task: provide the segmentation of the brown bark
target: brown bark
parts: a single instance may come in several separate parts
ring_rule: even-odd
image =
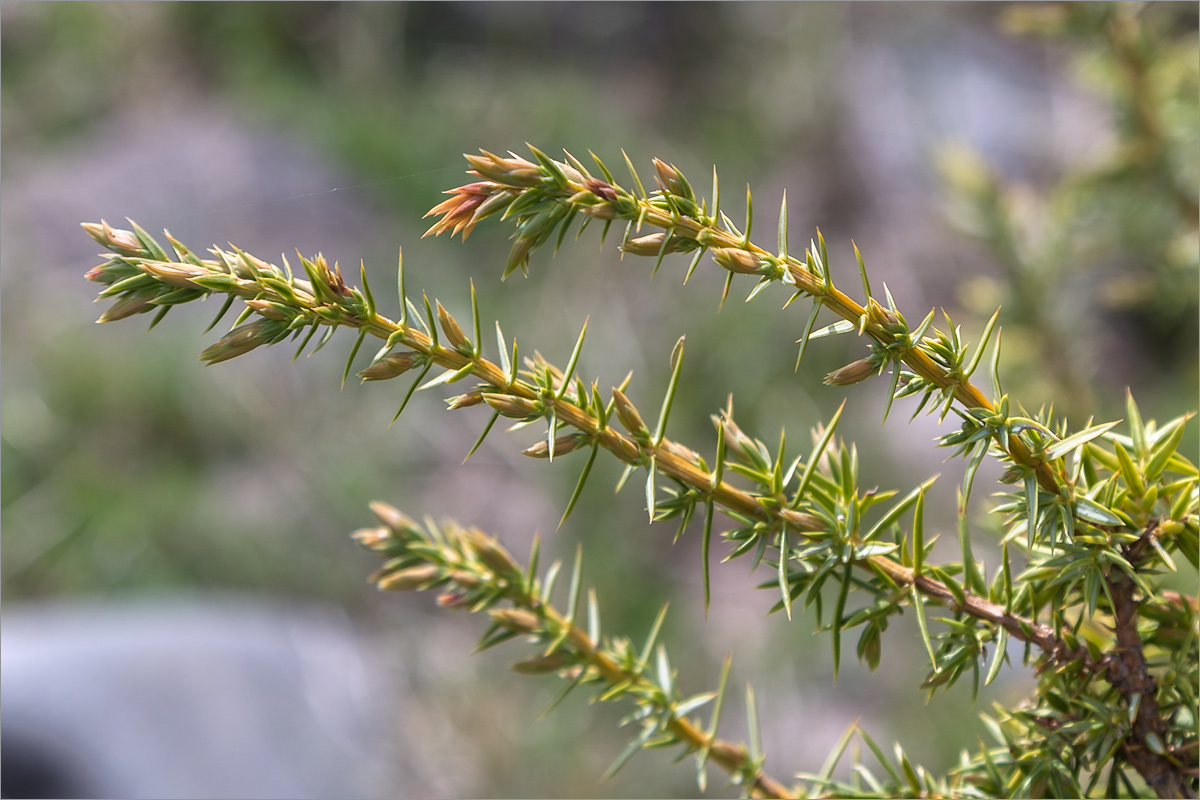
[[[1196,794],[1184,770],[1166,756],[1155,752],[1146,743],[1153,735],[1162,746],[1167,745],[1166,721],[1161,714],[1157,696],[1158,681],[1149,671],[1137,625],[1139,613],[1135,582],[1124,572],[1114,566],[1108,580],[1114,604],[1116,647],[1104,659],[1107,670],[1107,679],[1130,705],[1137,701],[1137,712],[1123,750],[1125,757],[1160,798],[1195,798]],[[1155,532],[1153,525],[1137,542],[1124,549],[1124,557],[1136,567]]]

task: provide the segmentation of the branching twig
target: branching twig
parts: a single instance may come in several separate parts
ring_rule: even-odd
[[[1131,577],[1122,570],[1114,567],[1108,579],[1109,588],[1113,598],[1116,648],[1104,658],[1105,677],[1121,694],[1129,708],[1136,710],[1132,720],[1132,741],[1126,741],[1124,751],[1128,759],[1160,798],[1190,798],[1196,796],[1185,774],[1185,763],[1171,756],[1166,749],[1167,726],[1161,714],[1158,699],[1158,681],[1150,672],[1145,658],[1141,636],[1138,631],[1139,603],[1135,596],[1137,588]],[[1150,548],[1149,540],[1157,533],[1154,526],[1144,532],[1138,541],[1124,548],[1124,557],[1135,568],[1145,560],[1144,552]]]
[[[627,229],[623,251],[643,256],[698,250],[692,269],[706,249],[712,251],[715,262],[731,272],[758,275],[762,284],[778,281],[815,300],[871,338],[894,360],[906,365],[929,386],[967,407],[994,414],[993,404],[970,380],[970,375],[940,364],[894,309],[886,309],[868,295],[865,307],[834,286],[824,254],[806,250],[804,259],[789,255],[786,249],[786,205],[780,216],[780,252],[774,255],[749,240],[753,209],[748,195],[746,232],[740,232],[723,213],[718,217],[719,201],[714,172],[714,196],[710,215],[706,205],[698,205],[690,184],[677,168],[655,160],[660,192],[647,196],[634,172],[639,191],[637,195],[616,184],[603,164],[596,158],[605,180],[592,176],[579,161],[567,155],[570,163],[555,162],[530,145],[538,160],[536,164],[512,154],[507,158],[483,151],[481,156],[466,155],[473,168],[469,173],[483,179],[446,192],[455,195],[428,212],[443,215],[427,233],[460,232],[466,237],[478,221],[502,211],[506,217],[519,208],[516,240],[505,274],[526,266],[531,252],[546,242],[561,224],[563,232],[577,213],[606,220],[622,219],[639,230],[646,225],[666,232],[630,240]],[[1015,461],[1033,471],[1043,489],[1058,495],[1064,481],[1017,436],[996,436],[997,441]]]
[[[486,405],[493,413],[471,453],[501,416],[516,420],[515,428],[544,421],[545,437],[523,453],[539,459],[589,447],[589,457],[562,519],[573,511],[599,450],[605,450],[627,466],[618,488],[637,470],[646,470],[646,506],[652,521],[680,517],[681,533],[702,507],[705,598],[714,510],[720,509],[736,526],[723,533],[734,549],[775,568],[781,598],[777,609],[816,602],[819,624],[831,633],[835,674],[840,661],[842,632],[862,625],[857,654],[874,670],[890,616],[911,608],[933,667],[924,686],[932,691],[972,672],[978,690],[982,663],[993,652],[984,685],[991,683],[1006,660],[1010,638],[1027,644],[1024,662],[1036,648],[1043,685],[1030,706],[1003,710],[988,721],[1000,746],[966,759],[946,782],[934,778],[897,751],[898,769],[863,735],[890,778],[885,791],[924,796],[970,793],[1089,796],[1107,764],[1108,793],[1135,793],[1125,772],[1135,768],[1161,796],[1195,793],[1195,773],[1182,756],[1195,748],[1196,602],[1156,590],[1148,579],[1158,564],[1176,570],[1171,553],[1182,553],[1194,567],[1200,555],[1200,471],[1178,452],[1190,414],[1159,427],[1126,401],[1129,436],[1115,433],[1116,421],[1071,432],[1050,411],[1031,417],[999,390],[999,335],[992,356],[993,403],[971,381],[999,315],[972,354],[947,316],[948,332],[931,329],[933,312],[911,329],[888,293],[886,308],[873,295],[861,260],[864,305],[835,287],[820,234],[802,259],[788,255],[786,202],[779,224],[777,255],[751,243],[752,205],[748,195],[745,233],[720,210],[715,177],[711,213],[679,171],[655,160],[659,191],[647,194],[631,164],[636,193],[619,187],[598,158],[602,180],[569,155],[563,164],[534,149],[538,164],[518,157],[468,156],[479,181],[452,191],[430,233],[451,232],[466,236],[480,219],[499,212],[516,218],[515,244],[505,274],[527,266],[530,253],[557,233],[560,241],[574,218],[627,221],[621,251],[661,258],[669,252],[695,251],[691,269],[708,253],[733,276],[752,273],[760,279],[751,296],[772,283],[782,283],[814,303],[799,346],[801,357],[810,338],[857,329],[869,341],[871,355],[826,375],[826,384],[850,385],[892,367],[885,418],[893,398],[922,396],[917,414],[934,398],[943,418],[952,408],[964,420],[959,430],[939,438],[969,462],[959,496],[961,562],[928,564],[934,540],[923,533],[924,494],[933,478],[879,512],[895,492],[860,489],[857,451],[834,437],[842,410],[817,431],[808,457],[785,458],[785,436],[774,454],[734,423],[731,407],[718,416],[716,458],[710,464],[692,448],[665,436],[683,362],[683,338],[672,353],[672,374],[654,430],[626,394],[629,377],[606,398],[575,374],[587,329],[585,322],[564,371],[538,356],[520,361],[497,325],[497,361],[484,358],[473,286],[470,333],[436,299],[414,304],[406,295],[401,260],[399,320],[380,315],[362,267],[362,289],[347,284],[336,264],[299,257],[307,280],[232,247],[203,260],[168,235],[172,255],[139,228],[116,230],[103,223],[83,227],[114,255],[87,275],[114,301],[101,322],[155,311],[154,325],[174,306],[219,293],[226,298],[214,326],[239,298],[245,305],[231,331],[200,354],[208,365],[242,355],[264,345],[300,338],[297,357],[319,333],[317,350],[342,326],[358,333],[343,371],[344,382],[368,336],[385,342],[359,375],[364,381],[385,381],[412,371],[420,373],[399,406],[398,418],[416,389],[476,380],[468,390],[448,400],[450,409]],[[494,629],[485,635],[485,645],[525,633],[550,646],[521,671],[573,673],[578,682],[602,681],[610,687],[601,698],[630,693],[643,732],[619,761],[644,746],[680,743],[697,755],[700,782],[711,757],[752,793],[776,798],[788,790],[762,773],[762,758],[753,736],[749,750],[714,738],[718,713],[706,732],[687,713],[712,698],[674,694],[674,677],[660,648],[655,679],[646,674],[652,643],[638,656],[625,645],[602,643],[591,606],[586,631],[576,619],[580,572],[578,561],[566,614],[550,605],[535,576],[536,555],[527,574],[491,539],[472,531],[421,533],[393,508],[375,507],[386,526],[358,537],[390,557],[378,577],[382,589],[449,587],[438,601],[447,606],[491,611]],[[993,510],[1004,522],[1000,568],[990,578],[972,555],[966,505],[974,473],[988,454],[1008,468],[1001,482],[1024,485]],[[822,589],[836,586],[837,600],[829,624],[820,623]],[[863,793],[822,774],[803,779],[832,792]],[[925,603],[931,600],[951,611],[932,634]],[[826,307],[843,321],[814,332],[818,312]],[[1028,563],[1019,575],[1010,562],[1010,545],[1023,549]],[[858,609],[846,607],[852,586],[875,603]],[[885,785],[862,772],[874,795]],[[1167,670],[1153,662],[1159,652],[1171,657]],[[729,482],[732,473],[749,482],[747,489]],[[662,232],[631,237],[650,225]]]
[[[427,524],[428,534],[402,513],[381,502],[371,506],[384,527],[359,530],[353,537],[388,560],[373,578],[381,590],[441,589],[440,606],[488,612],[494,624],[481,643],[484,648],[519,635],[546,646],[539,655],[517,663],[513,669],[526,674],[555,673],[572,682],[569,688],[588,683],[601,683],[595,696],[608,700],[630,697],[639,706],[643,732],[612,771],[641,746],[682,745],[687,753],[695,754],[702,789],[704,762],[713,761],[756,798],[794,798],[794,793],[762,770],[762,758],[716,736],[729,672],[727,660],[720,690],[681,699],[664,650],[659,646],[655,671],[648,664],[659,624],[639,656],[626,640],[601,643],[599,613],[593,596],[588,606],[588,631],[575,623],[580,587],[581,561],[577,560],[567,614],[551,605],[552,580],[544,586],[536,574],[537,545],[527,572],[496,540],[475,529],[463,529],[455,523]],[[715,699],[715,711],[707,731],[690,716],[692,711]],[[503,600],[512,607],[496,607]]]
[[[201,358],[213,363],[280,340],[308,326],[349,327],[386,341],[391,348],[401,344],[413,351],[399,358],[403,368],[368,372],[371,378],[394,377],[420,363],[442,367],[454,381],[471,375],[485,383],[452,407],[485,402],[501,415],[522,419],[553,416],[628,465],[648,467],[691,488],[718,507],[801,535],[828,532],[828,523],[818,516],[774,503],[736,487],[704,468],[698,456],[690,460],[679,454],[695,451],[663,437],[656,446],[636,411],[618,388],[613,391],[618,416],[631,430],[627,437],[608,424],[600,404],[581,392],[563,392],[561,377],[548,387],[513,378],[512,372],[479,355],[456,321],[438,303],[439,321],[452,347],[444,346],[422,330],[377,314],[367,292],[347,285],[336,267],[331,267],[320,257],[302,260],[313,281],[295,279],[286,271],[243,252],[214,250],[219,259],[170,261],[136,233],[112,228],[103,223],[84,226],[91,236],[120,256],[92,271],[90,278],[114,288],[143,277],[155,291],[214,291],[243,299],[261,319],[242,325],[205,351]],[[878,555],[853,560],[854,565],[869,573],[885,575],[900,587],[909,586],[952,609],[1003,628],[1013,637],[1041,648],[1054,663],[1076,662],[1092,673],[1103,669],[1082,646],[1069,647],[1051,627],[1006,611],[1002,606],[964,590],[952,591],[944,582],[894,560],[894,556]],[[150,298],[140,305],[124,301],[114,308],[153,308]],[[115,318],[110,310],[101,320]]]

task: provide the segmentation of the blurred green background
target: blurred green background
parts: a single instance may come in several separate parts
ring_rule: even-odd
[[[933,472],[944,473],[929,512],[941,530],[954,531],[953,488],[962,468],[931,447],[936,421],[908,422],[903,402],[881,429],[883,381],[845,390],[821,386],[822,375],[864,354],[851,336],[813,343],[798,374],[791,369],[804,316],[770,294],[741,304],[752,283],[739,283],[718,315],[721,278],[708,262],[682,287],[687,259],[669,260],[651,281],[648,260],[622,259],[591,230],[577,243],[535,254],[530,278],[498,283],[510,233],[501,222],[483,223],[467,242],[422,238],[422,214],[464,178],[464,151],[592,150],[616,168],[623,148],[644,176],[654,155],[679,166],[702,191],[717,164],[730,216],[747,182],[756,193],[757,239],[773,242],[776,206],[786,187],[793,245],[822,230],[844,284],[855,285],[851,238],[912,320],[943,306],[972,340],[1003,303],[1006,390],[1032,410],[1051,402],[1075,424],[1123,416],[1125,386],[1132,387],[1145,417],[1162,421],[1197,407],[1197,7],[1189,3],[1040,5],[756,3],[3,3],[0,82],[3,596],[6,612],[49,600],[97,604],[116,598],[233,590],[343,607],[383,647],[400,687],[385,713],[397,727],[392,796],[689,796],[692,771],[643,754],[607,785],[597,779],[623,746],[619,709],[589,707],[580,699],[535,722],[558,686],[508,673],[519,646],[468,656],[481,622],[435,610],[431,597],[375,595],[364,578],[375,565],[345,534],[370,522],[366,502],[381,498],[414,515],[451,516],[494,533],[520,555],[539,529],[553,555],[570,557],[581,542],[609,631],[643,636],[662,602],[672,601],[665,632],[686,692],[713,686],[725,653],[734,652],[734,681],[752,681],[760,699],[768,770],[781,777],[818,768],[831,744],[855,718],[881,742],[898,738],[928,768],[944,770],[983,733],[975,712],[1022,696],[1029,672],[1008,672],[974,704],[964,686],[923,702],[924,652],[903,623],[890,630],[878,674],[848,664],[833,684],[828,636],[814,636],[812,619],[765,616],[774,600],[740,562],[714,566],[713,610],[703,615],[698,537],[647,524],[639,487],[611,499],[619,468],[602,460],[569,524],[553,533],[584,457],[534,463],[518,455],[538,434],[497,432],[460,467],[487,415],[479,409],[445,414],[439,388],[417,396],[397,424],[387,427],[406,385],[337,386],[349,339],[293,364],[285,346],[203,370],[195,358],[215,307],[177,309],[148,337],[141,318],[95,329],[94,287],[82,279],[98,250],[77,223],[131,217],[154,234],[164,228],[194,249],[230,242],[265,259],[321,251],[351,275],[362,259],[386,311],[401,245],[410,295],[423,289],[460,317],[469,313],[469,280],[479,289],[485,328],[498,319],[508,337],[562,365],[585,317],[591,317],[579,374],[609,387],[634,370],[630,397],[647,413],[659,406],[675,339],[689,337],[671,436],[707,454],[716,444],[710,418],[733,392],[739,425],[772,445],[784,425],[794,443],[847,399],[846,437],[857,441],[866,484],[907,491]],[[987,491],[975,491],[980,554],[988,557]],[[731,713],[727,737],[746,736]],[[1132,48],[1111,31],[1135,30]]]

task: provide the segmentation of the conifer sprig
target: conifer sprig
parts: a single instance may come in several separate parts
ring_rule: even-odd
[[[578,236],[595,219],[603,220],[605,235],[614,219],[626,222],[621,246],[622,253],[655,258],[655,272],[667,254],[695,252],[686,274],[690,276],[708,251],[717,265],[728,270],[724,299],[735,273],[759,277],[747,300],[754,298],[769,284],[778,282],[794,292],[788,304],[805,295],[814,304],[799,345],[802,357],[822,306],[844,320],[823,330],[826,334],[856,331],[870,339],[871,357],[831,374],[826,381],[841,384],[857,382],[893,366],[892,396],[923,395],[921,407],[937,396],[943,418],[956,400],[976,425],[987,425],[988,435],[1004,449],[1012,461],[1030,472],[1046,492],[1071,491],[1070,483],[1027,442],[1019,422],[1004,414],[1008,406],[998,397],[995,406],[970,379],[980,362],[995,321],[994,317],[972,356],[947,316],[948,333],[935,329],[928,338],[933,311],[913,330],[886,291],[886,307],[872,296],[863,259],[855,248],[865,299],[862,305],[835,286],[825,242],[820,232],[800,257],[788,252],[786,195],[780,210],[778,252],[771,252],[750,241],[755,206],[747,188],[744,232],[720,209],[720,191],[715,169],[711,204],[699,198],[680,169],[654,158],[657,190],[649,194],[627,156],[625,160],[635,187],[632,191],[617,184],[609,168],[594,154],[590,154],[601,176],[596,176],[568,152],[564,162],[555,161],[530,144],[536,163],[510,152],[506,158],[486,151],[465,156],[477,181],[446,191],[453,196],[432,208],[425,216],[441,215],[425,234],[461,233],[465,238],[480,221],[494,215],[515,219],[514,243],[502,276],[528,269],[531,254],[554,237],[558,248],[575,219],[582,219]],[[660,228],[662,232],[636,236],[645,227]],[[899,382],[905,384],[900,395],[895,394]]]
[[[246,307],[229,333],[200,354],[205,364],[217,363],[290,338],[301,340],[296,357],[323,327],[319,349],[339,326],[358,331],[344,375],[368,334],[387,341],[360,376],[367,381],[383,381],[420,367],[419,376],[402,400],[398,417],[415,391],[474,377],[483,382],[447,401],[452,410],[486,403],[494,412],[484,437],[498,416],[517,420],[515,428],[547,420],[547,438],[524,453],[533,457],[563,455],[585,446],[607,450],[627,465],[622,484],[635,469],[647,470],[647,505],[654,520],[680,518],[683,530],[702,504],[705,509],[705,542],[711,537],[714,507],[738,524],[723,535],[734,546],[730,558],[746,554],[775,565],[783,610],[800,597],[813,604],[831,576],[848,588],[853,578],[842,567],[857,566],[869,576],[853,580],[876,594],[880,602],[869,612],[843,616],[839,608],[831,624],[836,665],[841,631],[864,624],[870,646],[860,646],[860,653],[873,667],[879,663],[878,639],[890,616],[919,594],[989,625],[979,636],[995,628],[1038,647],[1049,659],[1099,672],[1102,665],[1079,644],[1068,644],[1072,629],[1041,624],[1014,611],[995,581],[988,587],[976,567],[923,568],[924,547],[912,544],[896,522],[913,507],[932,480],[908,494],[871,522],[869,512],[896,493],[859,489],[857,452],[831,440],[840,411],[809,454],[786,462],[784,441],[777,455],[739,429],[730,407],[713,421],[718,433],[718,459],[714,470],[694,449],[651,432],[622,388],[613,388],[611,401],[603,402],[597,388],[535,356],[522,372],[487,360],[441,303],[424,298],[426,323],[420,328],[379,315],[370,290],[347,285],[339,269],[320,256],[300,259],[308,280],[239,250],[212,249],[215,259],[202,260],[167,234],[177,258],[173,261],[143,229],[117,230],[104,223],[84,225],[88,233],[115,253],[87,277],[108,287],[99,296],[116,298],[122,317],[159,309],[153,324],[173,305],[216,293],[243,299]],[[739,489],[723,477],[728,471],[755,483],[755,490]],[[421,312],[405,297],[406,316],[421,326]],[[571,511],[591,468],[590,458],[566,512]],[[979,579],[967,586],[952,576],[964,569]],[[628,433],[622,434],[609,423],[614,413]],[[655,484],[656,474],[671,480],[670,487]],[[443,369],[439,377],[424,380],[435,366]],[[452,348],[441,344],[438,327]],[[227,301],[217,319],[231,308]]]
[[[406,296],[402,263],[398,322],[381,315],[362,268],[362,289],[347,285],[336,264],[300,257],[304,278],[232,247],[202,260],[168,234],[172,255],[137,226],[117,231],[104,223],[83,226],[113,254],[87,275],[114,301],[101,322],[152,312],[154,326],[171,307],[215,294],[226,296],[214,326],[239,299],[244,303],[231,331],[200,354],[211,365],[287,339],[299,340],[296,356],[346,326],[357,334],[343,371],[344,384],[368,335],[384,341],[359,377],[382,382],[415,370],[419,375],[405,393],[396,417],[417,390],[474,378],[474,386],[447,401],[451,410],[486,404],[492,414],[475,448],[503,415],[518,428],[545,422],[545,435],[526,455],[552,460],[586,448],[590,451],[564,520],[579,498],[600,449],[627,465],[617,488],[643,469],[651,520],[680,519],[680,533],[702,509],[705,599],[715,510],[734,521],[725,534],[731,557],[749,555],[773,568],[778,610],[816,605],[818,624],[831,633],[835,671],[841,658],[842,633],[861,627],[856,655],[874,669],[891,616],[911,609],[931,664],[925,688],[945,688],[970,674],[975,690],[992,681],[1006,660],[1010,638],[1027,643],[1024,662],[1036,661],[1045,685],[1029,704],[987,721],[1001,746],[965,757],[955,773],[937,780],[901,755],[894,766],[863,736],[889,775],[878,780],[859,765],[852,791],[831,781],[829,770],[808,780],[822,790],[855,794],[972,794],[970,787],[989,787],[988,793],[1084,795],[1104,780],[1133,794],[1126,771],[1133,770],[1162,797],[1195,794],[1195,774],[1183,766],[1195,754],[1196,600],[1163,592],[1154,577],[1180,554],[1195,568],[1200,547],[1196,467],[1178,452],[1188,418],[1144,421],[1131,396],[1120,433],[1115,422],[1071,431],[1047,410],[1030,415],[999,390],[999,333],[991,360],[993,407],[968,380],[983,361],[983,345],[971,352],[948,317],[946,332],[931,328],[932,312],[911,331],[888,292],[886,308],[871,297],[871,286],[860,255],[858,266],[867,302],[861,307],[834,288],[824,241],[818,236],[802,261],[788,255],[786,212],[780,214],[778,256],[751,245],[752,200],[744,233],[722,214],[715,180],[711,216],[677,169],[656,161],[659,191],[649,196],[631,166],[637,195],[619,188],[598,160],[602,181],[568,155],[568,163],[472,156],[479,178],[434,210],[444,215],[430,230],[468,233],[478,220],[502,210],[517,217],[517,241],[505,273],[525,266],[531,251],[556,234],[560,242],[574,217],[627,220],[623,252],[657,256],[655,269],[668,252],[695,250],[694,269],[705,251],[733,274],[758,274],[752,296],[774,281],[815,302],[801,338],[800,356],[813,338],[858,329],[870,342],[869,356],[828,375],[826,382],[846,386],[893,367],[888,409],[894,397],[920,396],[917,413],[930,404],[961,419],[960,429],[939,438],[967,459],[967,478],[959,492],[960,561],[934,564],[924,523],[924,494],[932,478],[901,496],[859,485],[857,450],[834,436],[841,413],[813,432],[813,448],[789,457],[785,434],[777,450],[746,434],[733,419],[732,401],[714,420],[718,444],[712,465],[695,450],[665,436],[683,365],[683,339],[672,350],[671,381],[652,428],[628,396],[628,376],[607,398],[576,374],[587,329],[585,322],[562,371],[538,354],[522,360],[497,326],[498,361],[485,358],[473,285],[469,333],[438,300]],[[1001,562],[990,574],[972,555],[966,508],[975,470],[989,454],[1009,467],[1003,481],[1015,486],[994,511],[1002,521]],[[641,702],[643,732],[626,754],[665,740],[717,757],[715,746],[678,732],[688,702],[671,695],[674,679],[663,654],[656,685],[665,705]],[[413,588],[439,577],[483,607],[506,594],[461,570],[455,574],[431,561],[388,565],[387,586]],[[572,628],[580,590],[577,568],[562,625],[548,616],[539,634],[583,644]],[[756,745],[731,755],[735,779],[765,794]],[[518,569],[507,559],[469,535],[472,550],[493,572]],[[844,320],[815,331],[820,306],[833,308]],[[559,669],[553,646],[536,666]],[[664,229],[634,238],[644,223]],[[996,326],[995,315],[983,331],[985,344]],[[822,598],[837,597],[829,615]]]
[[[680,747],[695,758],[699,790],[706,789],[706,765],[711,762],[727,772],[748,796],[770,798],[794,797],[794,792],[764,772],[762,755],[716,737],[728,686],[730,662],[727,658],[718,690],[684,697],[664,645],[658,642],[666,610],[660,613],[646,641],[639,648],[628,638],[603,636],[597,595],[589,589],[585,615],[579,604],[582,593],[582,554],[576,556],[564,611],[554,605],[553,594],[562,563],[551,565],[544,578],[538,577],[538,539],[525,568],[491,536],[451,521],[436,524],[427,520],[424,529],[398,510],[381,502],[371,505],[381,525],[356,531],[353,538],[387,561],[371,578],[382,591],[439,590],[438,606],[487,613],[492,621],[477,649],[482,650],[518,637],[533,645],[538,653],[512,665],[516,672],[529,675],[555,674],[567,683],[550,708],[578,687],[592,687],[594,701],[630,700],[636,708],[622,724],[636,723],[641,731],[615,761],[607,775],[615,774],[640,749]],[[707,727],[692,715],[710,702],[714,707]],[[752,737],[758,737],[751,719]]]

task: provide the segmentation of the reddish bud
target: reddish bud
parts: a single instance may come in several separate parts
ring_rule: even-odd
[[[449,609],[462,608],[470,603],[466,593],[462,591],[453,591],[441,594],[437,597],[436,602],[439,607]]]
[[[599,198],[609,201],[614,201],[618,199],[618,193],[612,185],[604,181],[594,178],[589,178],[584,181],[584,186],[595,195]]]

